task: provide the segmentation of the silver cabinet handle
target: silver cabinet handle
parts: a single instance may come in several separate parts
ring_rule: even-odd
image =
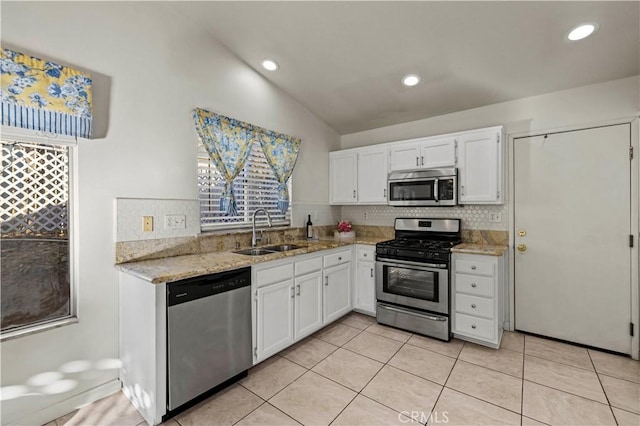
[[[300,296],[301,292],[301,286],[299,285],[295,286],[297,287],[297,291],[296,295]]]
[[[370,275],[373,279],[374,275],[374,270],[372,267],[370,271]]]
[[[472,287],[474,288],[478,285],[476,283],[472,283],[471,286]]]
[[[328,286],[328,276],[325,276],[325,286]]]
[[[386,187],[383,191],[383,197],[386,198],[387,198],[387,191]]]
[[[424,156],[422,156],[421,159],[421,165],[424,166]]]
[[[342,259],[342,257],[338,257],[338,261],[341,261]]]
[[[471,327],[472,329],[476,329],[476,325],[474,324],[475,325],[471,325]]]
[[[476,308],[476,304],[472,304],[471,306],[474,310]]]
[[[356,190],[353,190],[353,197],[355,200],[356,196]]]
[[[416,166],[419,166],[419,157],[416,157]]]
[[[472,265],[471,268],[472,270],[476,270],[478,268],[474,265]]]
[[[363,256],[366,257],[367,257],[367,253],[364,253]]]
[[[291,287],[291,297],[294,298],[295,296],[295,291],[294,287]]]
[[[461,185],[460,187],[461,191],[461,195],[464,195],[465,193],[465,189],[464,185]]]

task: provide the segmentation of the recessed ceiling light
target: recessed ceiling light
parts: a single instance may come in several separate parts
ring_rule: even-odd
[[[593,21],[592,23],[587,23],[581,24],[573,29],[568,33],[567,38],[572,41],[575,41],[583,39],[589,36],[599,29],[599,25]]]
[[[405,76],[402,78],[402,84],[406,86],[411,87],[416,85],[420,83],[421,79],[418,75],[414,74],[410,74]]]
[[[261,63],[262,67],[266,69],[266,70],[273,71],[277,70],[279,67],[278,63],[273,60],[269,59],[263,59]]]

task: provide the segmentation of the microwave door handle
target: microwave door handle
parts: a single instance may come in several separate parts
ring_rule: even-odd
[[[434,200],[436,203],[439,202],[438,195],[439,197],[438,190],[439,185],[439,181],[438,179],[434,179]]]

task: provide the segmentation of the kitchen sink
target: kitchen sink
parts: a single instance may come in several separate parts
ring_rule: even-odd
[[[304,246],[295,245],[289,244],[283,244],[281,245],[280,245],[264,247],[265,250],[270,250],[278,252],[288,251],[303,248]]]
[[[303,246],[288,244],[279,245],[253,248],[236,251],[233,253],[251,256],[265,255],[270,254],[298,249],[305,247]]]
[[[265,248],[252,248],[243,250],[235,251],[233,253],[251,256],[255,256],[271,254],[278,252],[276,250],[272,250]]]

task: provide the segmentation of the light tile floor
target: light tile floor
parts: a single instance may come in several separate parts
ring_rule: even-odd
[[[500,351],[456,340],[447,343],[376,324],[373,318],[352,312],[343,319],[253,368],[245,379],[167,422],[170,426],[211,425],[387,425],[443,423],[449,425],[640,425],[640,363],[631,359],[522,334],[505,332]],[[135,426],[143,420],[122,394],[118,393],[56,420],[46,426],[59,426],[67,424]]]

